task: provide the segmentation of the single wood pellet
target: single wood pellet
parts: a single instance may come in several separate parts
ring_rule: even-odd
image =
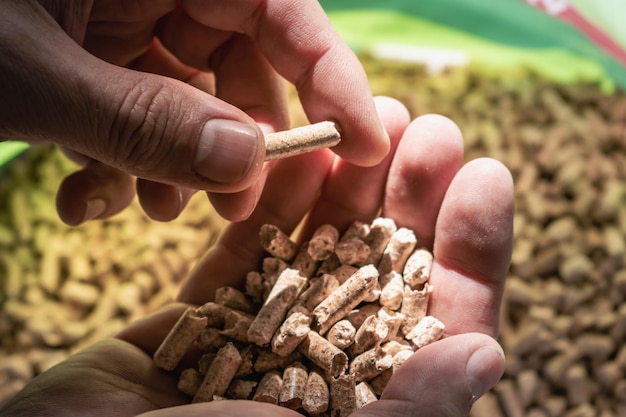
[[[331,225],[323,225],[315,231],[312,239],[299,247],[283,232],[274,226],[264,225],[260,233],[260,244],[270,255],[264,260],[262,271],[250,271],[245,278],[245,293],[230,287],[218,288],[215,300],[187,311],[185,317],[202,317],[208,325],[194,330],[196,346],[205,352],[196,368],[186,370],[180,375],[179,390],[193,397],[193,402],[227,399],[248,399],[280,405],[310,416],[327,413],[333,417],[346,417],[355,410],[377,400],[390,377],[416,350],[441,338],[444,331],[443,323],[428,314],[428,299],[433,287],[427,282],[434,258],[424,248],[420,248],[413,232],[404,228],[398,229],[392,219],[378,218],[368,225],[356,221],[342,236]],[[346,242],[367,257],[336,253],[349,247]],[[175,347],[178,352],[186,352],[192,343],[186,338]],[[187,320],[181,320],[172,332],[176,334],[183,332]],[[169,336],[163,344],[173,344]],[[176,365],[184,353],[178,353]]]
[[[309,152],[335,146],[341,141],[340,133],[335,123],[328,121],[323,121],[314,124],[298,127],[285,131],[270,133],[265,136],[265,144],[266,150],[265,161],[279,159],[298,155]]]

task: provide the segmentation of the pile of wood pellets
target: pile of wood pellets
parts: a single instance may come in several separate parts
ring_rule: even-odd
[[[321,225],[309,240],[298,247],[284,232],[272,225],[264,225],[260,232],[260,244],[271,255],[264,259],[262,271],[252,271],[247,274],[245,292],[229,287],[218,288],[214,301],[197,308],[189,306],[154,355],[155,365],[166,370],[173,370],[193,344],[206,352],[200,359],[197,367],[184,369],[179,380],[179,389],[192,397],[193,403],[225,399],[244,399],[270,403],[296,410],[307,416],[328,415],[335,417],[346,417],[359,408],[378,399],[392,374],[416,350],[439,339],[444,334],[444,324],[434,317],[427,315],[429,298],[432,288],[428,282],[434,256],[426,249],[417,247],[417,238],[411,230],[397,227],[391,218],[377,218],[370,225],[356,220],[340,238],[338,229],[328,224]]]
[[[593,83],[558,84],[524,70],[493,74],[481,68],[467,68],[430,76],[417,66],[382,61],[362,56],[374,93],[399,98],[413,114],[441,113],[456,121],[464,135],[467,159],[483,156],[498,158],[511,169],[516,183],[515,246],[504,298],[500,337],[508,361],[504,378],[473,407],[472,417],[626,417],[626,94],[621,89],[608,91]],[[9,397],[28,380],[70,353],[123,327],[131,318],[138,317],[169,301],[183,275],[214,241],[223,224],[200,195],[177,222],[162,224],[147,220],[137,205],[109,220],[69,229],[58,222],[53,199],[62,175],[75,169],[54,151],[37,149],[10,164],[0,175],[0,402]],[[306,119],[294,110],[294,124],[304,124]]]

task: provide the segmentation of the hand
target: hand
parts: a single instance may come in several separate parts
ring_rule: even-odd
[[[84,164],[84,169],[66,178],[60,188],[57,200],[59,216],[71,226],[90,219],[109,217],[126,207],[135,195],[135,182],[131,175],[138,177],[136,191],[147,214],[158,220],[169,220],[177,216],[195,190],[207,191],[216,208],[227,220],[243,220],[251,213],[263,188],[264,132],[286,129],[289,124],[282,76],[297,87],[302,104],[311,122],[334,119],[342,128],[342,142],[334,150],[349,162],[366,166],[378,163],[388,151],[388,141],[374,107],[365,74],[355,56],[335,32],[316,0],[235,0],[227,1],[172,0],[130,1],[9,0],[4,2],[0,35],[3,52],[0,62],[0,87],[4,93],[0,105],[0,138],[60,144],[72,158]]]
[[[512,248],[513,186],[509,172],[502,164],[490,159],[478,159],[463,165],[462,135],[452,122],[440,116],[423,116],[410,123],[407,110],[394,100],[379,97],[375,102],[392,142],[392,153],[378,166],[367,168],[356,167],[324,151],[278,162],[267,178],[267,185],[256,209],[247,221],[230,224],[215,247],[197,267],[178,296],[180,302],[198,304],[211,299],[216,288],[225,285],[240,285],[246,272],[257,269],[263,255],[258,246],[258,231],[262,222],[275,224],[287,232],[292,231],[307,212],[309,216],[302,232],[304,236],[322,222],[331,222],[342,229],[355,219],[372,220],[382,207],[382,214],[415,231],[421,243],[434,250],[435,260],[430,280],[434,288],[429,311],[447,325],[444,339],[418,350],[391,379],[381,399],[356,412],[353,416],[466,416],[473,402],[496,383],[504,371],[503,352],[493,338],[497,333],[500,303]],[[297,416],[293,411],[269,405],[238,401],[216,402],[189,405],[175,390],[173,377],[151,366],[151,356],[184,307],[175,305],[125,330],[118,340],[102,342],[38,377],[10,403],[5,412],[13,416],[38,414],[30,407],[40,406],[39,410],[63,410],[62,415],[112,414],[130,417],[143,412],[142,417],[197,416],[215,415]]]

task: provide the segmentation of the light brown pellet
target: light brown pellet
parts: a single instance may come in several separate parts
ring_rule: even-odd
[[[242,359],[237,349],[232,343],[227,343],[217,354],[208,370],[193,399],[193,403],[212,401],[214,396],[223,396],[235,375],[237,370],[241,363]]]
[[[310,331],[298,347],[298,350],[306,357],[332,376],[336,376],[345,372],[348,367],[348,357],[344,352],[314,331]]]
[[[371,379],[393,366],[393,357],[379,347],[375,347],[364,352],[357,356],[350,362],[349,369],[349,374],[354,375],[355,379],[357,382]]]
[[[411,331],[407,333],[405,337],[413,343],[417,349],[427,345],[441,338],[445,329],[444,323],[432,316],[426,316],[421,319]]]
[[[206,326],[207,322],[207,318],[199,315],[195,308],[188,307],[171,330],[158,348],[154,355],[154,362],[156,366],[165,370],[173,370],[187,352],[189,348],[200,333]]]
[[[356,403],[356,408],[361,408],[366,405],[370,403],[378,400],[378,399],[371,386],[366,382],[362,381],[356,385],[355,389]]]
[[[358,271],[358,267],[353,266],[349,265],[340,265],[329,273],[335,277],[340,284],[342,284],[355,273]]]
[[[269,286],[273,286],[281,272],[289,266],[289,264],[281,259],[274,257],[267,257],[263,259],[262,271],[262,276]]]
[[[257,303],[261,303],[264,297],[264,286],[263,284],[264,280],[260,273],[256,271],[249,271],[246,276],[245,293],[251,298],[253,302]]]
[[[364,241],[358,238],[350,238],[352,239],[343,240],[337,243],[335,250],[338,259],[342,264],[349,265],[362,266],[366,264],[370,254],[371,248]]]
[[[225,319],[224,328],[221,332],[221,334],[237,341],[248,343],[248,333],[249,329],[252,324],[252,318],[245,314],[236,310],[232,310],[227,313]]]
[[[184,370],[183,370],[177,384],[177,389],[182,392],[192,397],[195,395],[201,383],[203,378],[199,371],[193,368],[189,368]]]
[[[329,390],[330,390],[331,410],[331,417],[346,417],[348,416],[357,409],[356,402],[356,384],[354,375],[350,374],[342,374],[335,378],[331,378]]]
[[[394,311],[386,307],[382,307],[376,313],[378,318],[387,325],[388,329],[388,334],[386,339],[390,340],[396,337],[404,321],[404,316],[401,312]]]
[[[340,284],[334,275],[328,274],[323,274],[322,276],[310,279],[309,281],[309,285],[307,289],[303,291],[297,301],[301,303],[310,311],[314,309],[317,305],[329,296],[332,292],[338,288]]]
[[[403,300],[400,311],[404,316],[404,322],[402,326],[402,332],[405,334],[409,333],[413,328],[427,313],[429,300],[432,289],[430,285],[425,284],[423,289],[412,290],[409,285],[405,285]]]
[[[303,409],[311,415],[318,415],[325,412],[329,406],[329,389],[327,384],[322,376],[319,372],[312,370],[308,376],[304,397],[302,404]]]
[[[379,298],[379,303],[383,306],[389,307],[391,309],[395,310],[399,309],[402,304],[404,296],[404,282],[401,274],[395,271],[390,271],[379,278],[381,290]]]
[[[381,275],[387,274],[389,272],[393,271],[398,273],[402,273],[405,267],[405,263],[417,245],[417,238],[412,230],[405,228],[398,228],[392,235],[384,251],[378,266],[379,271]]]
[[[394,372],[407,360],[412,356],[414,352],[412,348],[408,347],[410,348],[400,350],[396,353],[393,356],[393,362],[392,369]]]
[[[346,319],[343,319],[334,324],[327,333],[326,337],[329,342],[336,346],[340,349],[345,349],[354,343],[355,340],[356,330],[350,321]]]
[[[255,372],[256,345],[248,345],[240,351],[240,355],[242,359],[242,361],[236,372],[235,377],[239,379],[249,376]]]
[[[338,321],[367,297],[378,281],[378,272],[372,264],[362,267],[337,289],[333,292],[313,310],[313,315],[319,327],[319,334],[325,334],[332,325]]]
[[[361,221],[357,220],[352,222],[348,228],[343,234],[340,239],[340,241],[348,240],[353,238],[357,238],[363,240],[365,240],[369,234],[370,230],[370,225]]]
[[[266,152],[265,159],[266,161],[284,158],[335,146],[341,141],[340,133],[335,123],[328,121],[323,121],[314,124],[298,127],[285,131],[270,133],[265,135],[265,142]]]
[[[214,302],[208,302],[203,305],[197,308],[197,311],[200,316],[206,317],[207,322],[206,326],[209,327],[223,328],[225,321],[226,316],[232,309],[223,305],[218,304]]]
[[[253,398],[254,401],[264,402],[274,404],[278,404],[278,402],[282,385],[282,378],[279,372],[272,370],[265,373],[258,386]]]
[[[283,381],[279,396],[279,404],[284,407],[296,410],[301,408],[305,395],[306,385],[308,378],[308,370],[301,362],[297,362],[287,367],[286,367],[283,373]]]
[[[302,277],[298,270],[288,268],[281,273],[271,290],[267,298],[249,327],[247,334],[249,341],[260,346],[267,345],[271,340],[275,332],[280,326],[284,320],[288,310],[297,298],[307,282],[306,278]]]
[[[314,275],[318,265],[318,261],[312,257],[309,253],[309,242],[304,242],[300,247],[291,265],[291,268],[299,270],[303,277],[310,278]]]
[[[405,283],[414,289],[429,280],[433,262],[433,256],[431,252],[423,248],[421,248],[414,251],[407,260],[403,270],[403,278]]]
[[[394,371],[393,367],[384,371],[375,377],[369,380],[368,383],[375,394],[379,396],[382,394],[389,381],[393,375]]]
[[[210,327],[207,327],[202,330],[197,338],[198,346],[199,344],[200,349],[206,352],[216,352],[224,346],[229,340],[223,335],[219,329]]]
[[[229,386],[225,394],[226,398],[232,399],[251,400],[258,383],[257,381],[242,379],[234,379]]]
[[[377,267],[381,259],[383,253],[392,235],[398,229],[395,223],[392,219],[379,217],[373,221],[370,227],[369,233],[365,240],[370,248],[370,254],[367,261],[367,264],[372,264]]]
[[[356,308],[352,310],[344,317],[351,322],[355,328],[359,328],[362,324],[368,317],[373,315],[377,315],[381,307],[378,303],[365,303],[360,305]]]
[[[261,227],[260,234],[261,245],[265,250],[273,256],[281,260],[288,262],[293,259],[297,252],[297,245],[283,232],[276,226],[266,224]]]
[[[275,353],[281,356],[286,356],[293,352],[308,333],[310,330],[311,318],[309,313],[304,313],[299,311],[295,311],[288,315],[288,316],[273,337],[271,342],[272,350]]]
[[[364,241],[369,232],[369,225],[360,221],[354,221],[348,228],[340,238],[339,243],[355,238],[359,239]],[[323,261],[318,269],[318,273],[329,273],[341,266],[341,262],[336,253]],[[338,275],[339,282],[343,282]],[[369,246],[367,250],[369,253]]]
[[[329,224],[323,224],[315,230],[312,237],[309,242],[307,250],[312,259],[319,261],[327,259],[334,253],[337,242],[339,238],[339,232],[335,227]]]
[[[374,315],[368,317],[358,329],[355,335],[354,342],[348,350],[350,356],[354,357],[374,347],[387,338],[389,330],[388,326],[376,316]]]

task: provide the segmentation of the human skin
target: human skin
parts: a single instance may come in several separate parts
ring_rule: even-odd
[[[473,402],[496,383],[504,371],[504,354],[496,341],[500,304],[512,250],[513,220],[513,183],[509,171],[499,162],[484,157],[463,164],[463,145],[461,132],[450,120],[436,115],[423,116],[411,122],[407,111],[399,102],[388,98],[376,98],[378,110],[391,139],[392,152],[381,164],[368,168],[358,167],[341,160],[327,150],[297,157],[271,171],[257,208],[246,221],[230,224],[214,247],[193,271],[177,297],[179,302],[127,328],[117,338],[100,342],[37,377],[0,411],[1,416],[62,415],[103,415],[155,417],[181,416],[297,416],[293,411],[275,406],[233,400],[188,405],[190,400],[177,392],[175,375],[157,369],[152,363],[151,356],[186,306],[211,300],[216,288],[225,285],[241,286],[246,272],[257,269],[263,255],[258,243],[258,231],[262,223],[275,224],[288,233],[293,230],[305,214],[310,214],[300,237],[307,238],[319,223],[332,223],[342,230],[354,219],[370,220],[380,213],[394,219],[399,226],[413,229],[419,241],[434,252],[434,263],[430,279],[433,289],[429,311],[447,325],[444,338],[417,351],[391,379],[380,400],[355,412],[353,416],[432,416],[437,417],[467,415]]]
[[[61,219],[72,226],[94,218],[106,218],[124,209],[136,194],[148,215],[160,221],[175,219],[195,190],[205,190],[217,211],[231,221],[243,220],[252,213],[262,190],[269,166],[264,163],[264,133],[289,128],[284,79],[295,86],[310,122],[333,120],[341,127],[343,139],[334,151],[348,162],[363,166],[375,165],[386,155],[390,144],[375,110],[366,76],[357,58],[336,33],[316,0],[130,0],[3,0],[0,18],[0,91],[0,139],[21,139],[31,143],[57,143],[75,160],[83,164],[83,169],[68,177],[60,187],[56,205]]]

